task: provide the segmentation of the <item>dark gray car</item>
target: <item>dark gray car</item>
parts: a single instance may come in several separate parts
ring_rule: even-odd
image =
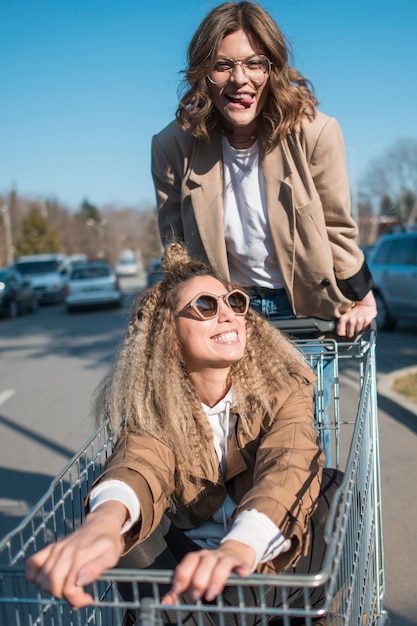
[[[0,316],[14,318],[25,312],[33,312],[37,310],[38,306],[38,298],[36,292],[29,281],[24,279],[20,273],[12,268],[0,269]]]
[[[374,292],[378,308],[377,325],[379,329],[393,329],[397,320],[405,320],[416,321],[417,317],[417,232],[399,232],[385,235],[378,240],[368,260],[368,264],[372,273],[375,283]]]

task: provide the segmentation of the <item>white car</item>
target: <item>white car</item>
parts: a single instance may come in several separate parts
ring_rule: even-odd
[[[77,264],[71,271],[68,277],[65,288],[65,302],[68,313],[81,308],[94,308],[104,306],[110,306],[121,307],[123,302],[123,293],[121,290],[118,279],[113,269],[109,263],[102,261],[96,261],[83,264]]]
[[[116,263],[115,267],[116,275],[124,277],[133,276],[137,276],[139,268],[138,263],[135,258],[122,258]]]
[[[37,294],[39,303],[62,303],[64,299],[64,291],[66,275],[65,266],[66,256],[62,254],[40,254],[34,255],[21,256],[15,263],[14,267],[25,279],[30,281]]]

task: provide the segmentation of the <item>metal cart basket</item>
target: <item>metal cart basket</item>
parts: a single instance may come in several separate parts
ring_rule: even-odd
[[[200,601],[168,607],[161,605],[162,583],[170,583],[171,571],[109,570],[87,589],[94,596],[94,603],[85,609],[72,610],[65,601],[50,596],[25,580],[24,569],[25,558],[49,543],[70,533],[79,526],[83,517],[83,501],[93,481],[102,471],[106,458],[111,454],[113,442],[106,422],[99,428],[52,483],[48,491],[25,519],[0,544],[0,623],[5,626],[67,626],[78,625],[121,626],[127,609],[136,616],[136,624],[143,626],[161,626],[167,622],[166,612],[169,608],[170,624],[188,624],[187,618],[192,614],[194,624],[203,626],[209,614],[213,624],[228,625],[232,616],[235,624],[245,626],[255,613],[258,625],[309,625],[322,616],[327,620],[320,623],[341,626],[380,626],[388,624],[389,620],[382,603],[384,595],[384,572],[375,361],[375,332],[372,328],[369,336],[357,342],[339,344],[331,340],[297,339],[302,347],[308,346],[308,355],[317,367],[317,428],[333,459],[332,464],[344,471],[344,479],[333,502],[326,530],[327,552],[322,570],[314,575],[295,575],[290,573],[275,575],[253,575],[247,578],[232,575],[227,583],[235,587],[239,600],[234,607],[226,604],[221,593],[214,603],[208,605]],[[247,586],[259,588],[261,598],[263,588],[275,586],[281,594],[282,604],[277,608],[264,605],[254,608],[245,602],[244,591]],[[323,400],[324,367],[331,367],[333,380],[333,397],[326,418]],[[117,583],[129,581],[132,585],[133,597],[128,603],[119,595]],[[310,607],[309,598],[312,589],[321,589],[324,601],[319,609]],[[294,587],[303,589],[302,600],[296,609],[290,606],[289,598]],[[141,597],[139,584],[147,580],[150,592]]]

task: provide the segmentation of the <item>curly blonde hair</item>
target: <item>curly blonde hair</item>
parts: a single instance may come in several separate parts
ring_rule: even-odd
[[[209,266],[199,261],[190,259],[182,244],[174,243],[169,246],[163,258],[164,277],[160,282],[144,291],[134,304],[126,335],[112,368],[97,389],[94,406],[97,420],[108,416],[113,430],[117,437],[123,430],[150,435],[168,446],[175,454],[177,489],[183,487],[190,475],[196,476],[196,466],[208,480],[216,481],[218,461],[212,442],[212,430],[199,399],[187,373],[187,369],[178,344],[176,313],[180,288],[189,280],[197,276],[217,276]],[[304,375],[306,365],[303,357],[287,338],[250,308],[246,316],[246,348],[243,358],[232,365],[229,376],[236,398],[236,410],[245,431],[250,435],[254,417],[273,411],[275,396],[284,390],[294,375]],[[219,280],[229,290],[236,286]]]
[[[218,49],[224,37],[240,30],[245,31],[253,46],[257,46],[270,60],[272,64],[271,73],[268,79],[268,96],[264,106],[258,117],[258,135],[265,151],[271,150],[280,139],[299,126],[304,117],[315,118],[318,102],[312,90],[311,83],[289,64],[291,48],[283,33],[273,19],[262,7],[255,3],[244,1],[236,3],[227,1],[210,11],[197,29],[188,48],[188,67],[184,72],[183,93],[176,112],[176,117],[183,130],[188,130],[197,138],[209,141],[211,132],[215,130],[226,135],[231,131],[225,127],[223,118],[213,104],[207,79],[214,66]]]

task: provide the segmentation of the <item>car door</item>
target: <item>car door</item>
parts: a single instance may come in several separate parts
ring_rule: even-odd
[[[395,317],[413,317],[417,312],[417,236],[415,237],[409,237],[399,238],[392,241],[386,261],[383,268],[381,268],[380,279],[383,284],[384,294],[390,310]]]
[[[22,306],[21,301],[22,295],[18,279],[16,274],[12,271],[10,271],[7,277],[6,281],[8,293],[8,297],[9,301],[15,302],[17,305],[20,312]]]

